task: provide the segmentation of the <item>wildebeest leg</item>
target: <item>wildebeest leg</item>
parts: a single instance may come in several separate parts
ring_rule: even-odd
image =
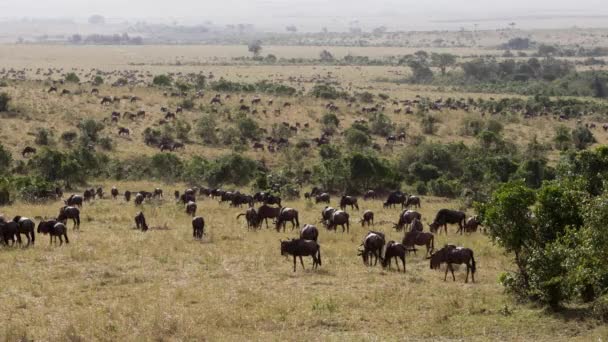
[[[299,256],[299,257],[303,270],[305,270],[305,265],[304,267],[302,256]]]
[[[451,264],[448,264],[450,270],[453,277],[453,281],[455,282],[455,277],[453,268]]]
[[[446,236],[448,235],[447,224],[448,223],[444,224],[444,229]]]
[[[296,270],[296,257],[294,254],[293,259],[293,272],[297,271]]]
[[[447,264],[444,277],[444,281],[448,280],[447,279],[447,275],[449,270],[449,264]]]
[[[401,256],[403,257],[400,257],[402,261],[403,266],[403,270],[404,274],[406,272],[405,263],[405,256]]]
[[[466,269],[467,273],[466,274],[465,283],[468,283],[469,273],[470,267],[468,261],[466,264]]]
[[[62,236],[60,234],[58,237],[60,241],[60,246],[62,246],[63,242]]]

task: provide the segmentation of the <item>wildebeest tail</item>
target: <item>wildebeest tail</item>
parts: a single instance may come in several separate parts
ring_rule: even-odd
[[[236,217],[237,221],[241,216],[245,216],[245,213],[241,213],[237,215]]]
[[[473,274],[476,272],[476,263],[474,258],[474,254],[472,250],[471,252],[471,270]]]
[[[300,226],[299,221],[299,214],[300,213],[296,212],[295,217],[296,225],[299,229]]]
[[[321,246],[317,245],[317,255],[319,266],[322,266],[321,257],[320,247]]]
[[[80,226],[80,217],[79,212],[76,216],[76,220],[77,226]]]

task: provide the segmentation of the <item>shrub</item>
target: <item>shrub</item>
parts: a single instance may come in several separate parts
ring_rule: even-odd
[[[577,149],[582,150],[586,148],[597,141],[590,130],[584,126],[578,125],[572,132],[572,138],[574,145]]]
[[[316,84],[310,91],[310,95],[314,97],[319,98],[330,100],[334,100],[340,98],[345,98],[348,96],[345,92],[337,90],[337,89],[330,85],[324,84]]]
[[[95,86],[99,86],[103,84],[104,83],[104,79],[100,76],[95,76],[95,77],[92,82],[93,85]]]
[[[367,147],[371,144],[371,140],[369,136],[364,132],[353,128],[351,128],[345,131],[346,142],[350,147],[359,148]]]
[[[79,83],[80,81],[79,77],[75,74],[75,73],[71,72],[67,74],[65,78],[65,81],[71,83]]]
[[[254,139],[258,137],[259,130],[259,126],[256,121],[252,119],[247,117],[243,117],[238,120],[237,125],[241,137],[248,139]]]
[[[111,138],[109,137],[102,137],[98,139],[98,143],[101,148],[107,151],[111,151],[113,148],[113,142]]]
[[[172,81],[170,77],[166,75],[158,75],[153,78],[153,83],[155,86],[164,87],[170,87],[172,83]]]
[[[214,145],[218,144],[219,140],[216,130],[216,124],[215,117],[209,114],[207,114],[200,118],[197,123],[196,130],[196,134],[200,137],[204,144],[209,145]]]
[[[104,129],[104,125],[100,122],[98,122],[92,119],[86,119],[79,122],[78,126],[81,130],[82,136],[93,142],[97,142],[99,137],[99,133]]]
[[[35,138],[35,143],[38,145],[47,146],[51,144],[52,144],[52,132],[45,128],[41,128],[37,130]]]
[[[553,140],[555,144],[555,148],[562,151],[567,150],[572,144],[572,137],[569,130],[566,126],[561,125],[561,126],[556,127],[555,131],[555,135],[553,139]]]
[[[185,142],[190,140],[189,139],[189,132],[190,132],[192,128],[190,124],[189,123],[185,121],[180,119],[175,122],[175,130],[177,139],[178,139]]]
[[[428,114],[422,117],[421,122],[422,132],[425,134],[429,134],[434,135],[437,131],[437,127],[436,125],[439,121],[440,123],[439,119],[432,115]]]
[[[0,175],[4,175],[8,173],[9,173],[13,159],[11,154],[1,143],[0,145]]]
[[[191,110],[194,108],[195,104],[193,100],[189,98],[181,101],[179,104],[180,107],[187,110]]]
[[[215,187],[227,184],[232,184],[238,186],[244,186],[253,180],[257,171],[258,164],[253,160],[239,154],[230,154],[219,158],[211,163],[210,163],[209,168],[205,175],[206,180],[210,186]]]
[[[9,105],[11,99],[9,95],[7,93],[3,92],[1,93],[0,94],[0,112],[4,112],[8,111]]]
[[[370,128],[372,133],[384,137],[390,135],[394,130],[394,126],[392,122],[389,117],[384,114],[380,113],[374,115],[370,120]]]
[[[461,134],[468,136],[475,136],[479,134],[483,129],[484,125],[484,123],[481,119],[475,118],[465,118],[463,121],[461,130]]]
[[[328,127],[335,128],[339,127],[340,121],[337,116],[333,113],[325,113],[321,119],[321,123],[322,123],[324,127]]]
[[[183,167],[183,163],[175,154],[167,153],[159,153],[152,156],[150,164],[152,176],[158,179],[162,180],[166,182],[174,182],[178,180],[181,175]]]
[[[367,103],[373,103],[374,99],[374,95],[371,93],[366,91],[366,92],[356,94],[356,96],[359,100],[360,102]]]

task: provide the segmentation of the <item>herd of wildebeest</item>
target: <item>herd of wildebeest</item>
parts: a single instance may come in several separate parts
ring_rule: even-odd
[[[387,241],[383,232],[371,230],[365,235],[358,251],[365,265],[372,266],[380,261],[382,266],[390,268],[393,259],[397,264],[398,271],[400,259],[405,273],[405,256],[411,252],[416,253],[416,246],[425,246],[432,270],[438,268],[443,263],[447,264],[444,280],[447,279],[447,274],[450,270],[455,279],[452,264],[465,264],[467,268],[467,283],[470,270],[473,282],[476,267],[473,250],[448,244],[436,251],[434,246],[435,234],[441,233],[441,227],[447,236],[447,224],[458,224],[457,234],[476,232],[481,223],[475,215],[467,219],[463,211],[444,209],[439,210],[429,227],[429,231],[425,233],[421,214],[414,210],[421,207],[420,197],[407,195],[399,191],[389,192],[383,204],[384,209],[400,206],[402,210],[393,228],[405,232],[402,242]],[[264,222],[267,229],[270,218],[277,232],[285,232],[287,222],[291,223],[292,229],[300,228],[299,214],[297,209],[282,206],[281,198],[267,192],[260,192],[250,195],[235,191],[227,191],[202,187],[193,187],[182,192],[174,191],[174,198],[176,203],[184,206],[186,214],[192,216],[193,239],[202,240],[205,234],[205,219],[201,216],[197,216],[197,198],[217,199],[220,203],[228,203],[232,207],[247,207],[246,211],[237,215],[237,221],[244,215],[248,231],[262,229]],[[27,246],[34,244],[36,233],[50,235],[50,242],[69,243],[67,226],[68,220],[72,220],[74,230],[80,230],[80,211],[85,203],[106,197],[103,188],[85,190],[82,195],[74,194],[66,198],[55,219],[38,218],[37,230],[34,220],[26,217],[18,216],[9,221],[0,215],[0,233],[3,243],[7,246],[22,245],[21,234],[27,238]],[[324,204],[319,221],[327,230],[336,232],[339,225],[344,233],[349,233],[351,221],[347,208],[359,210],[359,202],[357,197],[344,195],[340,196],[338,208],[329,207],[332,195],[316,187],[304,195],[307,200]],[[296,260],[298,256],[304,269],[302,256],[312,256],[314,269],[321,265],[321,255],[319,242],[319,230],[315,224],[306,224],[300,229],[298,238],[285,241],[281,240],[281,255],[293,255],[294,273],[296,269]],[[136,206],[141,206],[146,202],[164,198],[163,190],[159,188],[149,191],[124,191],[121,195],[116,187],[112,187],[110,193],[111,200],[117,200],[122,196],[125,202],[133,201]],[[134,218],[136,228],[144,232],[150,230],[144,214],[140,211]],[[374,226],[374,212],[365,209],[359,222],[364,227]],[[378,195],[374,190],[368,190],[363,197],[365,201],[378,199]],[[58,198],[62,197],[62,191],[58,188],[54,190]]]

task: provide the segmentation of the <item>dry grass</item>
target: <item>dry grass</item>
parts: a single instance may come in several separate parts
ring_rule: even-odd
[[[457,282],[443,282],[443,272],[432,271],[422,255],[407,257],[407,274],[365,267],[355,252],[366,229],[354,224],[349,234],[320,231],[323,266],[317,271],[310,271],[311,261],[305,260],[306,271],[291,272],[291,260],[280,256],[278,239],[296,236],[295,230],[278,233],[273,230],[250,232],[234,218],[240,210],[223,206],[206,198],[199,203],[199,214],[205,217],[207,235],[203,242],[193,241],[189,217],[171,201],[143,205],[150,226],[167,228],[142,233],[134,229],[132,219],[139,208],[119,201],[101,200],[84,206],[81,232],[69,231],[71,244],[61,247],[48,246],[48,237],[38,235],[35,248],[0,248],[1,295],[0,333],[7,341],[25,337],[36,340],[337,340],[418,340],[422,339],[497,340],[591,340],[608,334],[605,326],[550,314],[541,308],[518,305],[505,295],[497,280],[500,273],[513,267],[507,257],[481,234],[455,236],[453,227],[447,237],[439,236],[437,246],[447,242],[472,247],[478,263],[477,283],[464,284],[462,268],[457,273]],[[52,216],[60,203],[36,206],[18,204],[4,209],[4,215]],[[299,210],[302,224],[318,221],[322,207],[301,201],[287,203]],[[394,222],[399,210],[382,210],[380,201],[363,202],[362,209],[374,209],[378,221]],[[425,222],[441,207],[452,207],[457,204],[434,198],[424,198],[422,212]],[[374,227],[387,233],[390,239],[401,240],[401,234],[394,232],[389,223]],[[119,188],[153,187],[151,183],[123,184]],[[352,211],[352,222],[361,214]]]

